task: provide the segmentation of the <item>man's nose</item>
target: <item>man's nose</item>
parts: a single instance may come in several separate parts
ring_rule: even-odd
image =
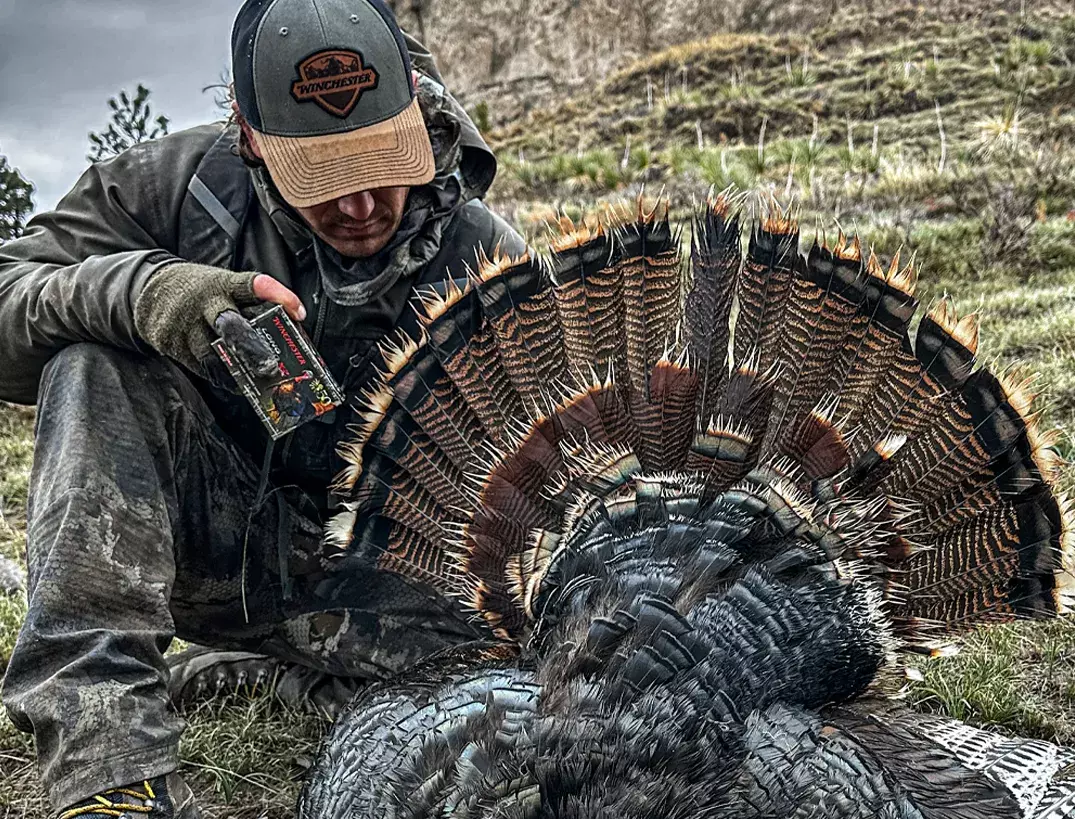
[[[336,201],[340,211],[349,217],[357,221],[364,221],[370,217],[375,208],[375,201],[369,190],[342,197]]]

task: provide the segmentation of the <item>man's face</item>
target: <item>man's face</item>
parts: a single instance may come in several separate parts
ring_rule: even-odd
[[[314,233],[345,257],[360,258],[372,256],[385,247],[396,232],[402,222],[409,187],[386,187],[349,195],[313,207],[295,208]]]
[[[315,234],[345,257],[362,258],[374,255],[386,246],[401,224],[410,187],[402,186],[379,188],[349,195],[314,206],[295,209]],[[239,113],[237,105],[233,104],[233,108],[254,155],[262,158],[255,134]]]

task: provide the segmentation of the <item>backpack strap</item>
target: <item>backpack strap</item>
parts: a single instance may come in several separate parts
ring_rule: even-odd
[[[202,159],[188,186],[180,212],[179,256],[192,262],[233,268],[237,262],[240,238],[247,213],[253,199],[253,190],[249,172],[235,149],[237,142],[237,126],[228,126]]]

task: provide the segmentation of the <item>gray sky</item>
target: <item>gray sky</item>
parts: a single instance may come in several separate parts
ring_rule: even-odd
[[[151,88],[154,112],[167,114],[173,131],[219,118],[212,91],[203,94],[201,88],[217,81],[229,62],[230,26],[242,0],[0,0],[0,150],[37,188],[34,198],[37,211],[51,208],[75,182],[87,165],[88,131],[105,129],[110,112],[106,100],[123,88],[133,91],[139,81]]]

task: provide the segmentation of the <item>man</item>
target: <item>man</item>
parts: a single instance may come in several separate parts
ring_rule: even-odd
[[[29,610],[4,681],[4,701],[16,725],[35,734],[44,782],[54,806],[66,817],[198,816],[189,789],[176,773],[180,723],[169,700],[169,676],[176,694],[282,669],[295,690],[307,694],[318,680],[337,696],[354,688],[337,680],[381,678],[444,646],[475,638],[474,627],[449,605],[415,583],[322,555],[320,530],[333,509],[329,485],[341,465],[334,450],[355,418],[347,406],[307,423],[275,447],[209,346],[220,335],[248,367],[269,371],[277,362],[241,314],[279,303],[304,327],[347,395],[356,396],[375,372],[377,342],[398,328],[418,330],[408,303],[417,288],[463,277],[477,250],[521,252],[520,237],[478,201],[496,173],[493,157],[460,107],[444,92],[429,54],[413,41],[416,73],[403,35],[382,0],[246,0],[232,31],[237,124],[197,128],[140,146],[90,168],[56,210],[36,218],[23,238],[0,249],[0,399],[38,404],[37,441],[28,514]],[[170,668],[162,655],[174,636],[234,653],[193,652]]]

